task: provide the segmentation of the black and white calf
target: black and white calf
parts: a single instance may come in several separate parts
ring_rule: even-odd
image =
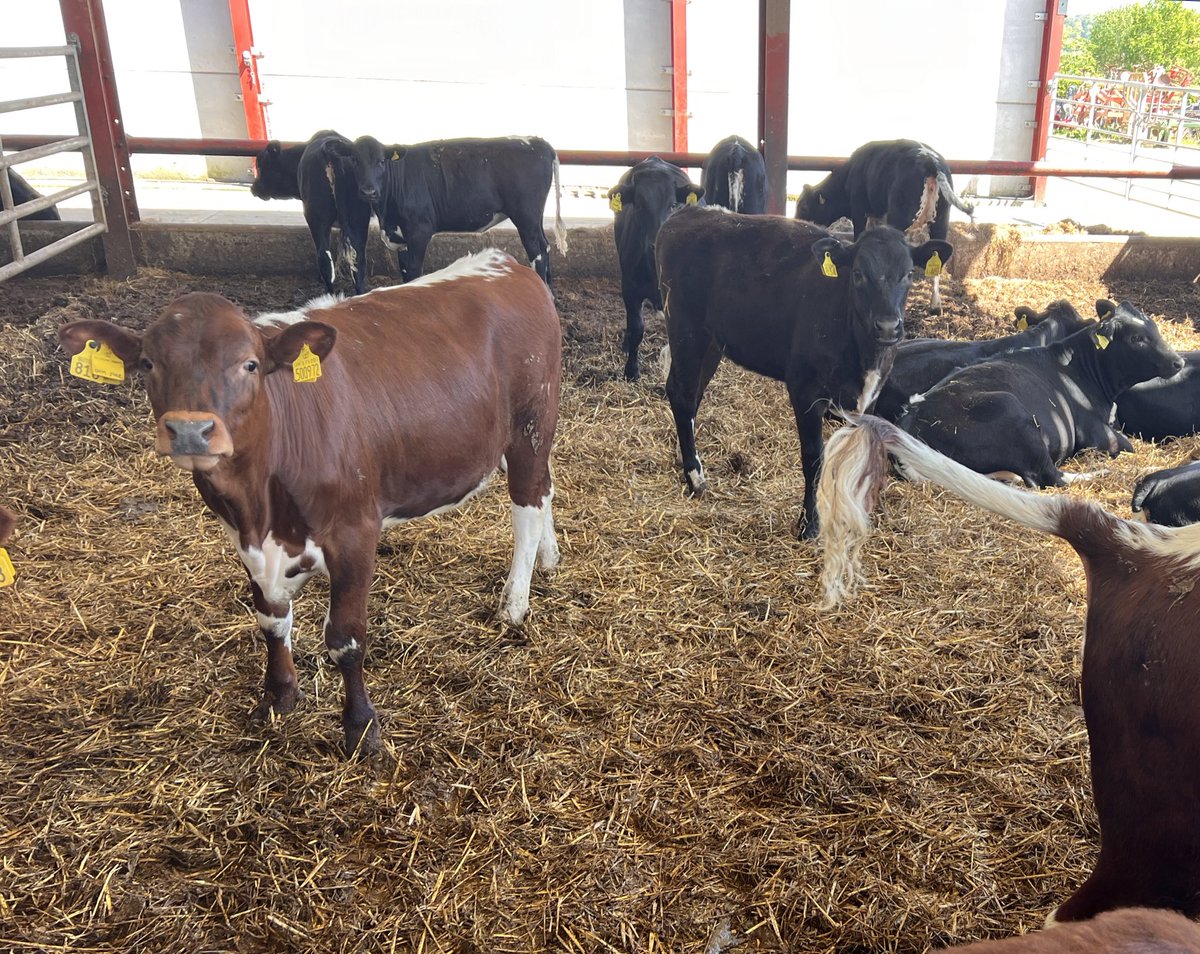
[[[701,181],[706,204],[721,206],[735,212],[751,214],[765,214],[767,203],[767,183],[765,165],[762,155],[750,142],[734,134],[717,143],[703,163]]]
[[[1136,385],[1117,398],[1117,424],[1128,434],[1155,441],[1191,435],[1200,431],[1200,350],[1180,353],[1184,363],[1182,370],[1169,378],[1159,378]]]
[[[674,211],[688,204],[696,204],[704,193],[703,188],[692,183],[680,168],[655,156],[641,161],[629,169],[609,192],[610,206],[615,213],[614,234],[621,274],[622,296],[626,312],[626,329],[622,345],[627,355],[624,374],[629,381],[640,378],[639,348],[644,335],[643,304],[647,302],[658,312],[663,310],[655,259],[655,241],[661,226]]]
[[[1136,485],[1132,496],[1131,507],[1134,514],[1142,517],[1148,522],[1168,526],[1182,526],[1200,521],[1200,461],[1154,472],[1140,479]]]
[[[555,235],[558,252],[565,255],[567,240],[561,217],[558,158],[551,144],[538,137],[469,138],[433,141],[411,145],[385,145],[372,136],[363,136],[351,143],[336,143],[329,149],[345,161],[354,176],[359,196],[375,210],[385,244],[396,251],[404,282],[420,277],[428,245],[434,233],[445,231],[481,232],[509,218],[517,230],[530,262],[547,286],[551,281],[549,246],[542,223],[550,187],[554,182],[556,203]]]
[[[920,397],[912,399],[898,424],[934,449],[980,473],[1019,478],[1028,486],[1061,486],[1067,482],[1057,465],[1085,448],[1099,448],[1113,455],[1132,448],[1127,439],[1112,428],[1115,400],[1124,390],[1139,382],[1176,373],[1183,360],[1163,342],[1153,321],[1128,302],[1098,301],[1096,307],[1100,321],[1052,345],[1018,351],[958,370]]]
[[[1059,340],[1087,326],[1091,321],[1082,318],[1068,301],[1060,300],[1051,303],[1042,313],[1022,305],[1016,309],[1018,333],[993,339],[967,341],[936,339],[903,340],[897,348],[892,370],[882,389],[873,414],[893,422],[903,413],[909,399],[927,391],[948,375],[959,369],[1002,354],[1025,348],[1042,346]]]
[[[845,216],[851,220],[856,238],[873,223],[883,222],[908,233],[910,240],[927,228],[930,239],[946,240],[949,227],[949,208],[951,204],[968,215],[973,215],[973,206],[963,201],[953,189],[951,172],[942,155],[926,144],[912,140],[871,141],[855,150],[846,161],[815,186],[804,185],[795,210],[795,217],[826,226]],[[940,311],[939,276],[935,273],[930,312]]]
[[[317,268],[327,292],[335,291],[336,268],[335,257],[331,249],[331,229],[339,224],[343,238],[337,257],[346,261],[353,279],[356,294],[364,293],[366,276],[366,245],[371,215],[371,206],[359,197],[353,175],[336,160],[331,144],[349,145],[349,141],[331,129],[315,133],[307,143],[284,147],[277,141],[271,141],[256,159],[256,178],[251,187],[252,194],[263,200],[297,198],[302,201],[304,216],[315,244]]]
[[[665,386],[676,424],[684,478],[691,493],[699,496],[706,486],[695,442],[695,416],[706,387],[724,356],[753,372],[786,383],[800,438],[805,490],[796,532],[808,538],[818,534],[815,494],[823,447],[822,424],[826,412],[836,409],[864,410],[872,407],[904,332],[903,316],[913,268],[923,266],[935,253],[948,262],[953,250],[946,242],[932,240],[918,248],[909,247],[902,233],[887,226],[868,231],[851,245],[830,236],[826,229],[778,216],[741,215],[714,208],[682,209],[662,226],[657,241],[658,272],[664,296],[671,367]]]

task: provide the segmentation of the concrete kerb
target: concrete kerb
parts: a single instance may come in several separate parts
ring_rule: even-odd
[[[1076,279],[1082,276],[1112,279],[1195,281],[1200,274],[1200,238],[1109,235],[1038,234],[1003,225],[954,223],[950,237],[956,252],[947,269],[958,278],[991,276],[1049,280]],[[137,264],[199,274],[309,275],[316,285],[314,248],[307,229],[301,226],[269,225],[171,224],[142,222],[134,230]],[[551,251],[554,274],[563,277],[596,277],[619,281],[619,267],[610,226],[570,228],[568,255]],[[490,246],[500,247],[524,262],[524,253],[514,230],[496,230],[486,233],[442,233],[434,237],[427,256],[426,271],[443,267],[459,257]],[[41,275],[74,274],[99,270],[103,258],[101,242],[96,238],[25,274]],[[73,222],[21,223],[22,245],[28,253],[82,226]],[[368,243],[370,274],[398,276],[395,257],[374,235]],[[0,265],[12,260],[6,235],[0,239]]]

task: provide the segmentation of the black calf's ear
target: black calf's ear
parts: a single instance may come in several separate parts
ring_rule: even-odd
[[[325,141],[323,148],[324,155],[328,158],[345,158],[351,156],[351,145],[347,140],[330,139]]]
[[[812,247],[812,252],[816,260],[821,263],[822,274],[830,278],[838,277],[838,266],[848,267],[853,262],[854,252],[852,247],[833,237],[826,237],[815,242]]]
[[[1112,316],[1117,311],[1117,305],[1112,301],[1105,299],[1096,300],[1096,311],[1100,320],[1104,320]]]
[[[270,366],[266,370],[267,374],[282,368],[290,368],[302,354],[305,348],[320,361],[326,358],[333,349],[337,333],[333,326],[317,321],[302,321],[289,326],[276,336],[265,341]]]
[[[608,193],[610,209],[614,212],[618,212],[622,211],[625,205],[634,203],[634,190],[632,185],[631,185],[613,187]]]
[[[277,140],[273,140],[268,143],[265,151],[268,155],[273,157],[278,155],[281,150],[281,143]]]
[[[925,269],[928,275],[935,276],[940,273],[940,266],[949,261],[953,254],[953,248],[949,243],[939,240],[931,240],[918,247],[911,248],[910,253],[914,266]],[[933,261],[936,254],[937,262]],[[931,266],[935,267],[935,270],[931,270]]]

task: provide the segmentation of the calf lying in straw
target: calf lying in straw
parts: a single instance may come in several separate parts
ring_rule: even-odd
[[[824,607],[835,606],[852,591],[860,576],[860,550],[870,532],[870,514],[887,475],[889,457],[906,480],[932,482],[971,503],[1032,528],[1064,538],[1080,555],[1087,575],[1089,603],[1082,671],[1083,705],[1092,758],[1093,791],[1101,830],[1100,858],[1089,880],[1051,916],[1061,921],[1081,920],[1120,906],[1172,907],[1192,916],[1200,912],[1200,828],[1195,819],[1200,800],[1200,644],[1195,636],[1200,614],[1200,526],[1166,528],[1120,519],[1092,503],[1066,496],[1045,496],[1005,486],[949,460],[886,421],[864,414],[854,427],[840,429],[827,446],[818,502],[822,523]]]
[[[1102,914],[1093,920],[1061,926],[1053,930],[1035,932],[1027,935],[954,947],[956,954],[1075,954],[1200,954],[1200,927],[1175,912],[1142,908],[1129,908]]]

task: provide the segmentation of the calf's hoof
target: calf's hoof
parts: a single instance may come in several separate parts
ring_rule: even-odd
[[[381,734],[377,715],[372,709],[369,719],[364,723],[353,722],[347,719],[343,719],[344,733],[344,743],[346,755],[351,758],[356,755],[365,756],[376,755],[381,749]]]
[[[794,528],[795,535],[800,539],[816,539],[819,534],[819,523],[815,520],[809,520],[802,515],[797,521]]]
[[[688,495],[697,498],[703,496],[706,490],[707,485],[702,468],[698,466],[684,471],[685,483]]]
[[[270,722],[272,715],[281,716],[291,713],[306,696],[298,687],[293,686],[286,689],[277,691],[265,691],[252,713],[252,717],[255,721],[264,722]]]

